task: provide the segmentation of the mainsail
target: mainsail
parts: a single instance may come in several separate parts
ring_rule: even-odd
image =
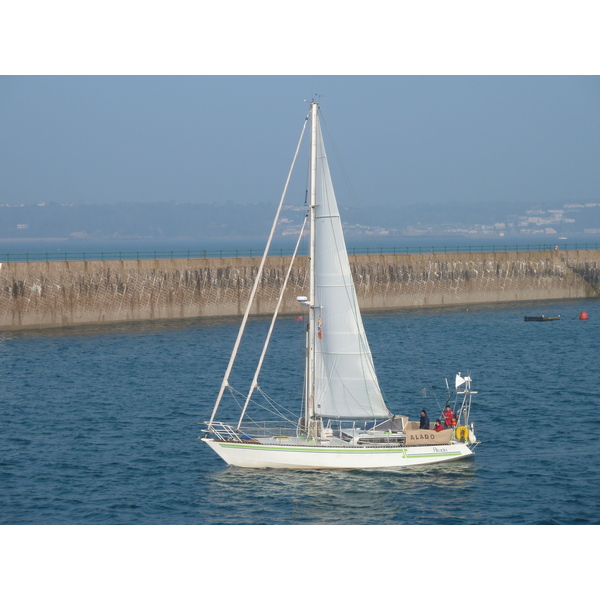
[[[316,197],[315,268],[315,316],[314,321],[317,331],[315,347],[314,415],[329,418],[388,418],[390,414],[383,398],[375,372],[371,353],[363,326],[346,249],[339,212],[331,179],[319,121],[316,119],[316,154],[317,164]]]

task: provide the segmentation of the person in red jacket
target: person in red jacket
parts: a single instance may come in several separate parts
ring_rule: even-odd
[[[435,426],[434,430],[437,432],[443,431],[444,429],[444,427],[439,419],[435,421]]]
[[[446,428],[449,428],[453,426],[453,419],[455,424],[456,423],[454,414],[449,405],[446,405],[445,409],[443,413],[444,423]]]

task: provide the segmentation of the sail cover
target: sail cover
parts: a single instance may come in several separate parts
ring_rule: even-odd
[[[385,404],[375,372],[371,353],[362,322],[342,231],[342,225],[332,184],[319,121],[317,118],[316,150],[317,154],[315,258],[315,323],[316,327],[314,409],[315,415],[330,418],[388,418],[390,414]]]

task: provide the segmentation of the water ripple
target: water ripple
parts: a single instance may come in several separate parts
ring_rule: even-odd
[[[302,471],[248,470],[228,467],[197,440],[201,427],[197,424],[208,417],[238,329],[236,319],[182,321],[177,324],[126,325],[5,334],[0,339],[3,388],[0,407],[0,524],[199,524],[310,525],[593,524],[600,523],[600,467],[596,459],[600,445],[595,430],[600,401],[592,358],[599,354],[598,300],[478,307],[366,315],[365,321],[381,383],[392,410],[416,418],[423,405],[433,415],[446,397],[442,378],[470,368],[478,394],[472,415],[481,444],[474,460],[402,470],[353,471]],[[292,319],[281,319],[283,339],[273,351],[279,360],[265,371],[264,387],[273,380],[281,398],[297,399],[301,383],[303,331]],[[540,312],[577,315],[583,309],[593,317],[585,324],[573,319],[549,323],[523,323],[522,314]],[[252,350],[269,323],[259,318],[251,323]],[[240,366],[253,374],[254,363],[245,353]],[[235,375],[236,388],[245,389],[244,382]]]

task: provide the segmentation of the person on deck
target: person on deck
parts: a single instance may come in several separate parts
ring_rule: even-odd
[[[427,415],[425,410],[421,410],[420,425],[419,429],[430,429],[430,421],[428,416]]]
[[[434,430],[437,432],[443,431],[444,429],[444,427],[439,419],[437,421],[436,419]]]
[[[446,405],[445,409],[443,413],[444,423],[446,428],[449,428],[453,426],[454,414],[449,405]]]

